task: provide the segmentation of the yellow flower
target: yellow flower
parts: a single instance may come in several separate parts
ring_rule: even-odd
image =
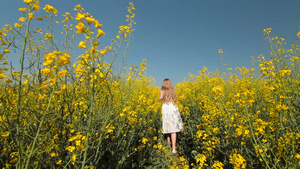
[[[47,68],[45,68],[41,70],[44,75],[50,75],[51,73],[51,69]]]
[[[2,38],[1,41],[1,45],[3,46],[9,44],[3,40]]]
[[[132,10],[136,9],[135,8],[133,3],[131,1],[129,4]]]
[[[52,64],[54,60],[46,60],[43,64],[46,66],[52,66]]]
[[[101,28],[102,24],[99,23],[98,20],[94,20],[95,29],[96,28],[102,29]]]
[[[28,14],[29,20],[33,20],[31,19],[34,18],[34,14],[32,13],[30,13]]]
[[[81,140],[75,140],[75,144],[78,146],[80,146],[81,142]]]
[[[280,72],[279,70],[279,74],[282,76],[289,75],[291,74],[291,70],[282,70]]]
[[[52,11],[56,16],[58,11],[52,6],[48,4],[47,3],[43,9],[46,10],[47,13],[51,12]]]
[[[103,35],[105,35],[105,32],[103,30],[99,29],[98,30],[97,38],[98,38]]]
[[[64,75],[67,73],[67,70],[63,69],[57,74]]]
[[[76,160],[76,154],[73,154],[72,156],[72,160],[73,162],[72,163],[74,164]]]
[[[55,91],[54,93],[58,95],[62,95],[62,92],[60,91]]]
[[[56,164],[61,165],[62,161],[63,160],[59,160]]]
[[[79,8],[82,6],[79,4],[74,7]]]
[[[19,21],[24,22],[25,20],[25,18],[24,17],[20,17],[19,20]]]
[[[33,1],[31,0],[25,0],[23,1],[27,4],[29,4]]]
[[[39,1],[36,1],[33,6],[33,9],[37,11],[39,11],[39,6],[40,8],[39,3]]]
[[[265,32],[264,35],[269,34],[271,32],[272,28],[267,28],[263,30]]]
[[[53,53],[49,53],[44,56],[45,60],[45,62],[43,63],[45,66],[49,66],[47,65],[52,66],[52,64],[54,60],[57,56],[58,52],[54,51]]]
[[[75,148],[74,146],[69,146],[64,150],[69,150],[67,151],[72,152],[76,149]]]
[[[36,19],[42,21],[43,21],[43,18],[41,16]]]
[[[50,40],[53,39],[53,35],[52,35],[48,33],[47,32],[44,36],[46,41],[47,40],[50,39]]]
[[[84,14],[78,13],[77,14],[77,15],[75,19],[79,21],[82,21],[82,18],[84,18]]]
[[[47,85],[41,84],[41,86],[37,89],[46,89]]]
[[[229,158],[231,165],[232,163],[235,167],[236,168],[245,168],[246,166],[246,160],[239,154],[235,154],[237,153],[233,154],[230,155],[230,160]]]
[[[61,66],[66,64],[70,62],[69,56],[70,57],[68,54],[64,53],[63,55],[59,57],[58,64],[59,65]]]
[[[19,11],[23,11],[21,12],[25,13],[26,9],[27,8],[19,8]]]
[[[148,143],[148,139],[143,137],[142,139],[142,143],[145,144],[146,144],[147,141]]]
[[[221,50],[220,48],[218,51],[219,54],[222,54],[223,52],[222,48]]]
[[[10,164],[5,164],[6,168],[11,168],[13,166]]]
[[[100,44],[99,42],[94,42],[94,46],[95,44],[96,46]]]
[[[7,76],[3,74],[0,74],[0,79],[6,78]]]
[[[157,146],[158,149],[161,149],[163,147],[161,143],[158,143]]]
[[[88,53],[84,55],[85,60],[90,61],[91,60],[90,54]],[[79,70],[81,70],[79,69]],[[80,71],[79,72],[80,72]]]
[[[37,99],[41,100],[45,98],[47,96],[45,94],[41,95],[43,94],[39,94],[39,98]]]
[[[18,23],[15,23],[14,26],[20,28],[23,26]]]
[[[198,154],[196,157],[196,161],[198,165],[199,168],[202,168],[205,164],[206,160],[206,156],[202,154]]]
[[[107,47],[109,46],[106,47],[109,52],[111,52],[111,46]]]
[[[103,55],[105,55],[107,53],[106,49],[102,49],[101,51],[100,49],[100,54]]]
[[[298,37],[300,37],[300,30],[297,34]]]
[[[90,51],[91,53],[95,53],[96,51],[94,47],[92,47]]]
[[[212,90],[214,93],[215,94],[222,93],[223,91],[223,87],[219,85],[220,86],[216,86],[212,88]]]
[[[10,53],[10,50],[6,48],[4,51],[4,53]]]
[[[51,152],[50,155],[52,157],[54,157],[58,155],[57,153]]]
[[[85,70],[81,69],[82,66],[78,65],[75,69],[75,72],[78,73],[85,73]]]
[[[215,160],[213,166],[212,164],[212,169],[223,169],[223,165],[224,166],[222,162],[216,161]]]
[[[85,18],[89,24],[93,23],[94,19],[92,16],[91,17],[87,17]]]
[[[28,79],[27,79],[22,83],[24,84],[28,84]]]
[[[81,41],[78,46],[78,47],[82,48],[86,48],[86,42],[85,41]]]
[[[6,133],[1,135],[2,139],[6,139],[9,135],[11,133],[7,131]]]
[[[75,32],[77,33],[81,33],[84,32],[84,23],[83,22],[79,22],[77,26],[76,24],[76,28],[79,29]]]

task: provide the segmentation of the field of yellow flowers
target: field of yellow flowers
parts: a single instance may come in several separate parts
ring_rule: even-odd
[[[256,61],[259,65],[259,74],[255,73],[255,68],[238,67],[239,74],[209,73],[205,67],[196,75],[190,75],[189,80],[179,83],[176,87],[179,100],[178,105],[184,122],[185,130],[178,135],[178,155],[173,156],[161,132],[161,119],[159,98],[159,89],[150,78],[146,77],[146,60],[137,66],[133,65],[127,70],[115,69],[114,62],[120,55],[120,46],[126,46],[121,58],[124,62],[134,25],[134,5],[129,2],[127,19],[128,24],[120,26],[118,34],[109,46],[104,47],[100,46],[101,37],[105,34],[98,20],[88,13],[78,4],[74,9],[74,14],[67,12],[63,14],[64,20],[60,21],[55,19],[58,12],[51,4],[41,8],[38,0],[24,0],[24,8],[18,9],[22,17],[13,25],[5,25],[0,31],[0,135],[0,168],[142,168],[210,168],[214,169],[231,168],[300,168],[300,133],[299,129],[300,119],[300,98],[299,45],[293,44],[291,49],[286,50],[284,38],[271,37],[271,27],[264,30],[265,36],[270,45],[270,60],[260,55]],[[63,45],[58,45],[52,26],[59,23],[63,25],[61,35],[64,40]],[[16,69],[8,65],[7,57],[18,57],[21,65]],[[43,22],[50,30],[43,30],[31,26],[36,22]],[[70,56],[74,47],[85,51],[78,56]],[[110,62],[106,58],[107,53],[114,57]],[[79,35],[80,42],[76,44],[75,35]],[[47,15],[39,16],[41,10],[45,11]],[[300,31],[297,35],[299,41]],[[222,56],[222,50],[218,51]]]

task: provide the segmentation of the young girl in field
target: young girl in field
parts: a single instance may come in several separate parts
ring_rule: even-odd
[[[168,79],[164,79],[160,93],[160,96],[159,100],[163,102],[162,109],[162,118],[163,120],[162,125],[163,133],[166,134],[167,140],[169,144],[170,144],[172,140],[172,151],[173,153],[177,153],[176,148],[176,142],[177,132],[180,132],[183,128],[182,121],[179,110],[176,104],[175,103],[177,100],[176,94],[171,82],[172,81]]]

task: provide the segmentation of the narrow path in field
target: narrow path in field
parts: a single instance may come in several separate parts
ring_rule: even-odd
[[[171,160],[171,164],[169,165],[174,166],[181,168],[183,168],[183,167],[180,160],[180,156],[177,152],[177,154],[174,154],[173,157],[170,157],[174,159]]]

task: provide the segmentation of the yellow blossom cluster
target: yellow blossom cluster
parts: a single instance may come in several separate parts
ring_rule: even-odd
[[[198,76],[190,74],[190,79],[179,83],[176,87],[178,97],[180,101],[179,107],[184,120],[187,124],[180,143],[188,145],[192,148],[185,148],[185,152],[191,152],[196,151],[203,155],[194,157],[200,167],[203,165],[203,161],[201,157],[206,156],[209,160],[205,164],[212,164],[211,168],[225,168],[229,167],[240,168],[277,168],[284,166],[288,168],[295,168],[299,167],[298,150],[299,132],[297,122],[299,120],[299,87],[300,82],[299,61],[299,54],[298,45],[293,44],[292,49],[284,50],[284,38],[271,37],[271,27],[264,30],[268,37],[269,41],[272,46],[269,59],[262,55],[258,56],[259,68],[236,67],[236,71],[240,74],[234,74],[230,72],[229,76],[209,73],[205,66]],[[289,165],[284,162],[289,160]],[[230,161],[225,161],[226,157]]]

